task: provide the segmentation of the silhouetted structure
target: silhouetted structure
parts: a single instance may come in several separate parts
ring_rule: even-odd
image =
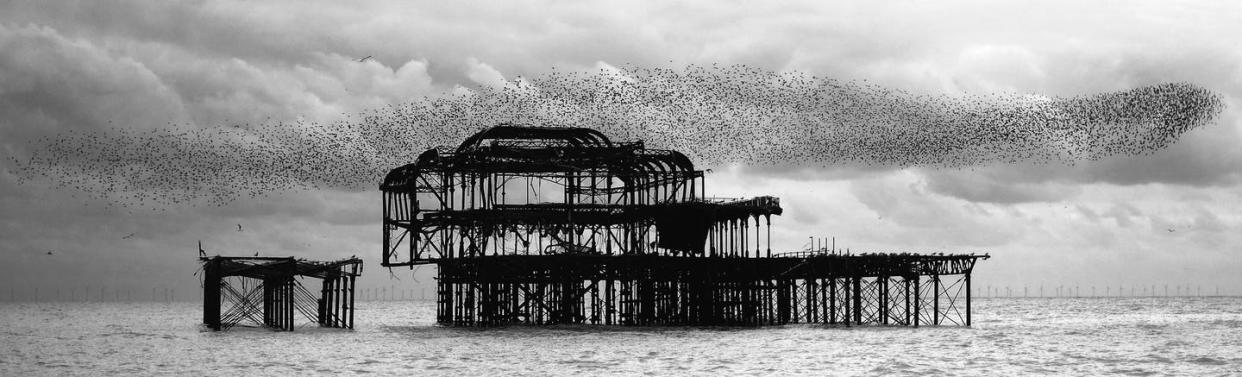
[[[212,330],[226,330],[243,322],[286,331],[294,330],[295,312],[323,327],[354,328],[354,281],[361,272],[361,260],[352,258],[331,262],[315,262],[286,257],[229,257],[215,256],[199,258],[203,265],[204,310],[203,323]],[[312,293],[303,286],[299,278],[308,277],[322,279],[321,288],[318,295]]]
[[[770,217],[783,213],[778,198],[765,196],[746,199],[705,197],[704,173],[678,151],[646,149],[641,142],[615,143],[597,131],[581,128],[551,128],[502,125],[474,134],[454,149],[438,148],[423,152],[414,163],[392,170],[383,181],[383,267],[438,264],[437,322],[452,325],[550,324],[571,323],[642,325],[756,325],[801,322],[844,324],[970,324],[970,272],[980,255],[925,256],[905,254],[836,255],[828,251],[773,255],[770,248]],[[964,309],[957,299],[965,291]]]

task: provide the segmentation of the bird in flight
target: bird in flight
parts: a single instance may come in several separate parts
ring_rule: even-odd
[[[370,55],[367,56],[359,59],[358,62],[364,62],[367,60],[372,58],[372,56]]]
[[[133,237],[136,233],[131,233],[127,235],[123,237],[121,238],[123,239],[129,239]]]
[[[242,232],[243,230],[241,225],[239,224],[237,224],[237,230],[238,232]]]
[[[53,251],[49,250],[47,253],[47,255],[53,255]]]

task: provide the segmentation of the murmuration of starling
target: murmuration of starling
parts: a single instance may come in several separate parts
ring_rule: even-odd
[[[706,167],[730,164],[758,165],[932,167],[957,168],[996,163],[1066,163],[1154,153],[1172,144],[1189,131],[1211,123],[1224,107],[1219,95],[1190,83],[1165,83],[1120,91],[1071,97],[1007,94],[957,96],[921,94],[863,83],[735,65],[731,66],[690,66],[678,69],[633,67],[586,72],[551,71],[541,76],[514,80],[502,86],[477,88],[464,94],[446,94],[366,111],[339,122],[262,123],[253,125],[146,129],[120,128],[91,132],[71,132],[40,140],[35,153],[15,161],[20,180],[41,179],[126,205],[225,204],[238,198],[294,189],[374,190],[388,170],[414,161],[419,153],[435,146],[451,146],[480,130],[503,123],[595,128],[614,140],[641,140],[650,147],[679,150]]]

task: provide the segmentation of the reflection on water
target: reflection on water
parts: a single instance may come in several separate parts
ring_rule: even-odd
[[[818,324],[759,328],[700,328],[569,326],[474,329],[434,327],[434,304],[427,302],[360,302],[356,317],[358,329],[351,331],[303,326],[290,334],[243,326],[224,333],[203,332],[197,324],[201,318],[200,306],[192,303],[0,303],[0,375],[97,375],[101,374],[268,375],[362,373],[437,375],[727,374],[892,375],[1164,374],[1194,375],[1242,373],[1242,298],[1183,298],[976,299],[976,327],[907,328],[901,327],[829,328]]]

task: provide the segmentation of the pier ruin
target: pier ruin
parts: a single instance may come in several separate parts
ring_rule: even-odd
[[[354,325],[355,279],[361,274],[361,259],[352,258],[328,262],[309,261],[290,257],[200,257],[203,276],[203,324],[214,331],[226,330],[243,323],[279,330],[294,331],[298,316],[322,327],[345,328],[352,329]],[[319,292],[313,292],[305,287],[301,281],[306,278],[321,279]]]
[[[685,325],[727,325],[746,326],[812,323],[843,325],[971,325],[970,274],[976,262],[986,254],[922,255],[906,253],[847,254],[827,249],[774,254],[771,249],[771,218],[783,213],[778,197],[708,198],[704,173],[678,151],[646,148],[642,142],[615,142],[592,129],[500,125],[472,135],[455,148],[439,147],[425,151],[413,163],[393,169],[381,184],[383,216],[382,267],[437,265],[437,323],[455,326],[490,326],[512,324]]]

